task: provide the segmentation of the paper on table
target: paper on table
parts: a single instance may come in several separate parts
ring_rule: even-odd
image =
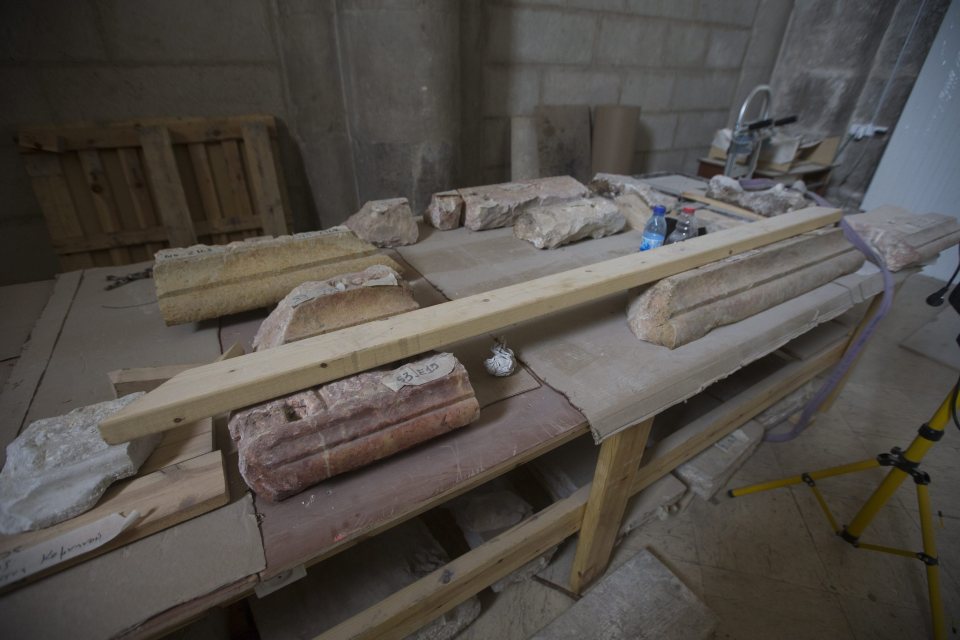
[[[135,510],[124,516],[117,512],[94,522],[71,530],[61,535],[26,548],[15,548],[0,555],[0,587],[19,581],[70,559],[87,553],[109,542],[138,521],[142,516]]]

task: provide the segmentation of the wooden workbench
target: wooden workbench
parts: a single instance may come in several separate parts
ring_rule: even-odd
[[[277,505],[255,500],[260,537],[228,528],[243,512],[242,486],[228,506],[34,584],[0,598],[0,616],[24,624],[51,623],[19,614],[33,602],[47,602],[70,589],[70,609],[84,610],[83,622],[99,615],[94,635],[159,636],[211,608],[250,593],[256,581],[283,581],[286,571],[320,561],[512,469],[589,431],[585,416],[547,383],[484,406],[480,422],[361,470],[332,479]],[[401,637],[580,530],[580,545],[570,586],[578,591],[604,571],[626,500],[837,361],[843,352],[851,325],[831,322],[788,344],[777,370],[721,406],[648,444],[654,411],[632,408],[637,422],[604,435],[594,483],[543,510],[530,519],[328,632],[324,637]],[[91,270],[61,276],[47,309],[39,322],[52,326],[47,347],[30,345],[45,361],[23,369],[40,373],[33,391],[23,413],[33,419],[109,397],[106,371],[119,368],[212,360],[235,337],[248,335],[259,314],[172,328],[162,326],[149,281],[138,281],[108,293],[101,289],[106,273],[121,275],[143,268],[136,266]],[[634,251],[635,238],[625,234],[549,252],[538,251],[501,230],[474,234],[464,231],[426,234],[422,242],[400,253],[450,297],[509,283],[503,278],[526,279]],[[848,277],[829,297],[829,313],[822,312],[823,292],[819,290],[747,320],[747,331],[732,324],[721,337],[727,349],[718,360],[718,352],[688,344],[683,385],[664,378],[656,387],[656,407],[666,408],[769,352],[880,291],[876,274]],[[564,328],[557,335],[572,349],[582,346],[595,322],[607,319],[582,308],[580,329]],[[454,252],[467,266],[462,272],[472,284],[459,291],[446,280]],[[500,243],[501,260],[487,270],[475,269],[484,243]],[[745,349],[763,324],[784,328],[758,350]],[[199,542],[200,537],[231,531],[215,553]],[[129,573],[127,580],[98,581],[95,576],[106,567]],[[542,349],[520,329],[512,345],[523,355],[525,348]],[[641,367],[653,369],[670,352],[651,351]],[[137,585],[155,580],[163,574],[166,589],[138,590]],[[117,611],[116,603],[138,600],[130,612]],[[627,390],[643,401],[644,384]],[[84,626],[71,622],[77,638]],[[13,438],[9,424],[2,444]],[[419,282],[417,290],[432,289],[427,282]]]

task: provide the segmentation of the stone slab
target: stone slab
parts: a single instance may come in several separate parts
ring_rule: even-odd
[[[254,339],[254,349],[261,350],[420,308],[411,289],[397,272],[385,265],[374,265],[360,272],[343,274],[327,280],[306,282],[298,286],[286,296],[262,323]]]
[[[847,216],[846,220],[884,259],[890,271],[898,271],[908,266],[916,265],[935,257],[942,251],[960,241],[960,223],[953,217],[935,213],[916,214],[903,208],[886,205],[865,213]]]
[[[586,638],[601,638],[605,640],[693,640],[710,638],[718,623],[716,615],[660,561],[650,551],[642,550],[615,571],[603,578],[566,612],[533,636],[533,640],[582,640]]]
[[[589,179],[591,167],[591,126],[590,107],[586,105],[538,105],[535,110],[536,144],[538,175],[549,176],[571,176],[580,181]]]
[[[558,176],[520,182],[514,182],[468,188],[459,190],[464,203],[464,225],[474,231],[510,226],[521,212],[529,207],[546,205],[581,198],[588,195],[588,190],[580,182],[568,176]]]
[[[390,456],[424,441],[467,425],[479,417],[480,409],[465,368],[452,354],[433,354],[410,361],[399,368],[372,370],[235,412],[228,423],[231,435],[238,445],[240,471],[248,486],[260,496],[272,501],[283,500],[323,480]]]
[[[323,280],[339,274],[360,271],[374,264],[382,264],[400,271],[399,267],[393,260],[379,253],[373,245],[360,239],[349,229],[341,226],[326,230],[271,238],[258,238],[216,246],[197,245],[182,249],[168,249],[157,252],[154,273],[157,299],[163,318],[168,325],[197,321],[275,304],[301,283],[314,280]]]
[[[751,210],[761,215],[769,217],[810,206],[810,202],[804,197],[803,193],[788,188],[782,184],[777,184],[773,188],[759,191],[745,191],[736,180],[722,175],[711,177],[706,192],[707,197]]]
[[[620,212],[616,204],[604,198],[590,198],[563,203],[534,207],[526,210],[518,216],[514,224],[514,232],[517,237],[529,242],[539,249],[554,249],[560,246],[588,238],[596,239],[615,234],[622,230],[626,224],[626,219]]]

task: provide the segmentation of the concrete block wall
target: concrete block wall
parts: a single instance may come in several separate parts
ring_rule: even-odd
[[[481,24],[481,46],[462,50],[462,55],[483,87],[478,113],[464,112],[464,148],[482,147],[480,166],[464,163],[468,170],[465,180],[491,182],[509,177],[509,117],[532,114],[537,104],[576,105],[624,104],[641,106],[633,170],[638,173],[665,170],[695,173],[696,159],[706,153],[715,130],[729,125],[743,96],[755,85],[769,80],[793,6],[792,0],[517,0],[484,2],[474,10]]]

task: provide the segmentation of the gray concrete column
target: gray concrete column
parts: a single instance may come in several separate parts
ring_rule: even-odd
[[[460,126],[459,2],[444,0],[391,0],[380,2],[365,0],[338,0],[337,12],[342,74],[360,205],[367,200],[394,197],[408,197],[416,214],[423,211],[432,193],[455,186]]]

